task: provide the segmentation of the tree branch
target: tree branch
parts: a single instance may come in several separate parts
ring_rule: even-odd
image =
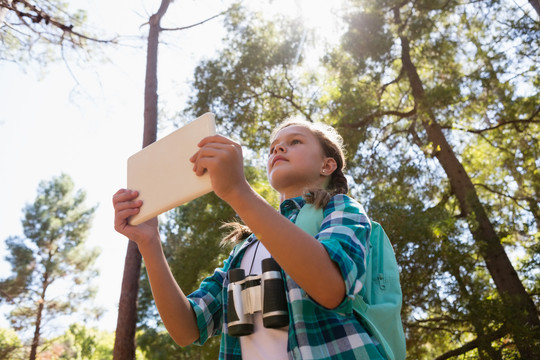
[[[73,30],[74,26],[73,24],[67,25],[60,21],[55,19],[50,15],[48,13],[25,0],[15,0],[11,2],[4,1],[0,2],[0,8],[3,8],[9,11],[13,11],[22,22],[30,29],[38,34],[42,34],[41,32],[33,28],[31,24],[36,24],[45,23],[45,25],[49,25],[62,31],[63,35],[59,36],[61,43],[63,41],[65,34],[69,34],[78,38],[101,43],[111,43],[115,41],[115,39],[107,40],[96,39]],[[24,7],[30,11],[24,11],[16,7],[19,2]],[[76,42],[72,37],[71,40],[74,44],[81,45],[81,43]],[[25,18],[30,20],[32,23],[26,23]]]
[[[2,297],[3,297],[13,304],[17,305],[14,299],[5,291],[1,289],[0,288],[0,293]]]
[[[445,327],[440,324],[465,324],[468,322],[465,320],[448,316],[440,316],[426,319],[415,319],[414,322],[404,322],[404,325],[409,328],[418,328],[439,331],[444,331],[450,333],[454,333],[457,331],[454,329]],[[438,326],[429,326],[432,324],[436,324]]]
[[[435,358],[435,360],[444,360],[460,355],[464,354],[478,347],[480,343],[489,341],[490,342],[497,340],[507,335],[507,331],[504,326],[498,330],[492,333],[478,338],[464,345],[459,348],[449,351]]]
[[[397,77],[393,80],[389,82],[382,85],[379,96],[382,97],[382,96],[386,90],[387,87],[395,83],[396,83],[403,78],[403,75],[405,75],[405,70],[402,66],[401,69]]]
[[[527,197],[514,197],[504,193],[491,188],[488,186],[484,184],[478,183],[474,183],[475,186],[481,187],[494,194],[507,198],[511,200],[520,208],[524,210],[530,210],[525,207],[521,205],[520,205],[519,201],[524,201],[531,202],[529,201],[537,202],[539,201],[531,196]]]
[[[435,331],[448,333],[450,334],[463,333],[463,331],[460,332],[454,328],[449,323],[447,327],[446,327],[439,324],[434,325],[426,324],[418,324],[404,323],[404,325],[408,328],[413,328],[425,330],[429,330],[431,332]]]
[[[479,134],[489,131],[494,130],[501,127],[509,125],[513,125],[517,127],[517,125],[522,124],[539,124],[540,120],[533,120],[540,112],[540,107],[538,107],[534,113],[527,119],[523,119],[504,121],[500,122],[496,125],[487,128],[481,129],[471,129],[459,128],[448,126],[441,126],[442,128],[447,129],[451,129],[458,130],[470,133]],[[521,132],[524,130],[517,129],[517,130]]]
[[[311,117],[304,111],[303,107],[295,102],[293,98],[286,96],[278,94],[271,90],[266,90],[264,91],[270,95],[270,96],[287,102],[291,105],[297,110],[304,115],[307,119],[312,121]]]
[[[161,27],[160,30],[163,31],[177,31],[189,29],[203,24],[216,18],[225,14],[228,10],[225,10],[225,11],[199,22],[194,24],[182,27],[172,28],[165,28]]]
[[[376,112],[365,117],[354,123],[343,125],[347,128],[358,128],[364,126],[369,123],[374,119],[380,117],[389,115],[398,117],[402,119],[405,118],[410,117],[416,114],[417,110],[415,106],[413,109],[407,112],[402,112],[393,110],[383,111]]]

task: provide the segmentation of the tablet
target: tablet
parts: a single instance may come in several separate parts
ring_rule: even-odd
[[[143,203],[138,214],[129,218],[129,224],[137,225],[178,206],[212,191],[211,183],[208,173],[198,177],[192,170],[193,164],[188,159],[199,150],[197,145],[203,138],[216,134],[215,119],[214,114],[207,113],[188,123],[181,128],[153,143],[131,156],[127,162],[127,188],[139,192],[138,199],[142,199]]]

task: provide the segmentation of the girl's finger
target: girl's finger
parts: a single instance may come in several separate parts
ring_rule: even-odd
[[[232,144],[225,144],[211,143],[206,145],[202,148],[195,154],[191,157],[190,161],[194,164],[193,169],[198,175],[202,175],[208,167],[202,165],[203,169],[199,169],[201,165],[201,160],[211,158],[223,158],[228,156],[231,152],[235,152]]]
[[[211,168],[216,161],[216,157],[205,157],[200,159],[199,159],[195,165],[193,170],[197,176],[201,176],[202,175],[210,168]]]
[[[194,163],[198,157],[199,153],[199,151],[196,152],[196,153],[191,156],[189,160]]]
[[[139,208],[130,208],[117,212],[116,214],[114,223],[115,227],[116,228],[123,227],[127,225],[128,223],[127,219],[131,216],[138,214],[140,210]]]
[[[202,158],[207,157],[216,157],[221,156],[226,154],[227,150],[225,146],[217,146],[213,144],[214,145],[208,145],[198,151],[195,160],[196,161]]]
[[[194,154],[190,157],[190,161],[192,162],[196,162],[198,158],[199,158],[203,156],[213,156],[207,151],[220,151],[226,149],[226,148],[231,146],[231,144],[227,144],[211,142],[206,144]]]
[[[132,200],[136,198],[136,197],[140,194],[136,191],[125,189],[120,189],[114,194],[112,199],[113,203],[113,205],[118,203]]]
[[[142,200],[138,199],[140,200],[129,201],[125,201],[116,203],[114,207],[115,211],[119,212],[127,209],[136,208],[140,208],[142,205]]]
[[[221,135],[215,135],[207,137],[206,137],[201,140],[198,144],[199,147],[202,147],[209,143],[213,143],[230,144],[235,144],[232,140]]]

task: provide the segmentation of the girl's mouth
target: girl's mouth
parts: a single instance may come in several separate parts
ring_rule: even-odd
[[[273,166],[279,161],[288,161],[285,157],[281,156],[276,156],[272,161],[272,166]]]

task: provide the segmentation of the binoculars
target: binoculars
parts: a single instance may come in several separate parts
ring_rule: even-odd
[[[277,262],[272,258],[262,259],[262,275],[249,275],[246,277],[243,269],[233,269],[229,270],[228,300],[228,331],[230,336],[242,336],[252,334],[254,330],[253,318],[253,314],[262,310],[263,325],[267,328],[279,328],[289,325],[288,307],[284,284],[281,274],[281,268]]]

